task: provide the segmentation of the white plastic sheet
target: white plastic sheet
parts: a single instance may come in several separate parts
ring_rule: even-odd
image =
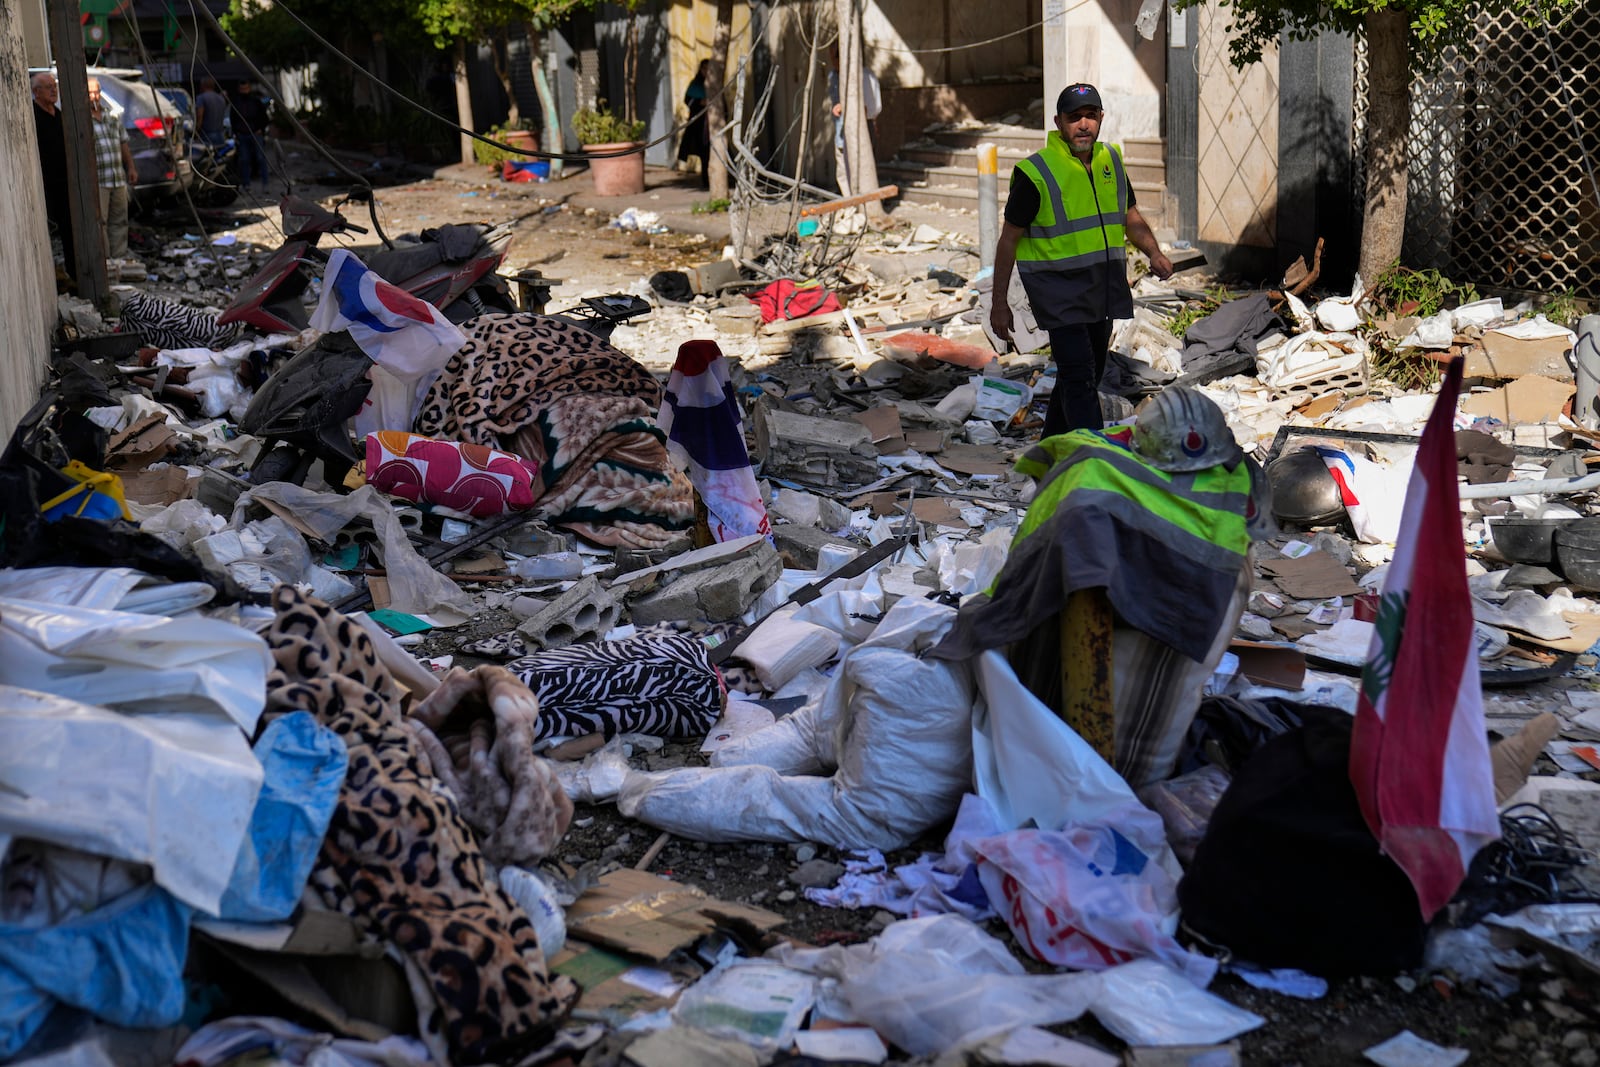
[[[1128,785],[1099,755],[1022,684],[1001,652],[990,650],[979,658],[976,677],[982,698],[973,720],[972,739],[977,792],[993,806],[1002,825],[1013,828],[1031,824],[1048,829],[1110,821],[1139,802]]]
[[[446,624],[466,619],[476,613],[472,601],[450,580],[437,572],[414,550],[392,506],[369,486],[363,486],[350,494],[320,493],[285,482],[273,482],[253,489],[239,500],[242,508],[251,499],[274,502],[293,512],[294,516],[320,539],[331,542],[335,534],[360,516],[368,519],[379,536],[380,549],[390,586],[392,609],[411,614],[427,614]]]
[[[175,619],[129,612],[100,610],[0,597],[0,683],[51,693],[86,703],[135,710],[223,713],[246,731],[253,731],[265,702],[265,680],[272,663],[266,646],[254,633],[228,623],[198,617]]]
[[[40,840],[99,855],[150,865],[156,882],[184,902],[214,915],[230,880],[264,778],[263,772],[239,728],[218,716],[159,713],[126,715],[42,693],[0,684],[0,835]]]

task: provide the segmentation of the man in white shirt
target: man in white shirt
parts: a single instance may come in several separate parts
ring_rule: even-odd
[[[845,145],[842,97],[840,93],[840,56],[838,44],[836,40],[829,48],[828,88],[835,124],[835,137],[834,142],[837,178],[842,198],[851,196],[854,183]],[[868,122],[869,136],[875,140],[875,120],[882,111],[882,98],[880,85],[863,55],[862,68],[862,87],[864,111]]]

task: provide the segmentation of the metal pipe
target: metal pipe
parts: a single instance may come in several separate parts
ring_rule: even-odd
[[[996,143],[985,142],[978,145],[976,150],[977,167],[980,267],[992,269],[999,235],[998,217],[997,162],[998,151]]]
[[[1573,479],[1515,480],[1506,482],[1461,486],[1459,490],[1460,499],[1493,499],[1513,496],[1536,495],[1554,495],[1586,491],[1600,488],[1600,472]]]

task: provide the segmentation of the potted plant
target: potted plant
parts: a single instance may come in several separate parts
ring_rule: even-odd
[[[596,194],[602,196],[624,196],[641,194],[644,190],[644,159],[642,137],[645,127],[645,121],[626,121],[615,116],[602,100],[593,108],[582,108],[573,117],[573,130],[584,152],[588,156]]]

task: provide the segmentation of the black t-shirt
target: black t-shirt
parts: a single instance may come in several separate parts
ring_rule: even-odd
[[[267,102],[254,93],[247,95],[236,93],[230,98],[235,120],[235,134],[247,131],[259,135],[266,133],[269,119]],[[242,122],[243,130],[238,128]]]
[[[1041,206],[1041,199],[1037,186],[1022,173],[1013,169],[1009,194],[1004,213],[1004,222],[1026,229],[1033,221]],[[1134,191],[1130,183],[1127,190],[1128,198],[1128,207],[1132,208],[1136,204]]]

